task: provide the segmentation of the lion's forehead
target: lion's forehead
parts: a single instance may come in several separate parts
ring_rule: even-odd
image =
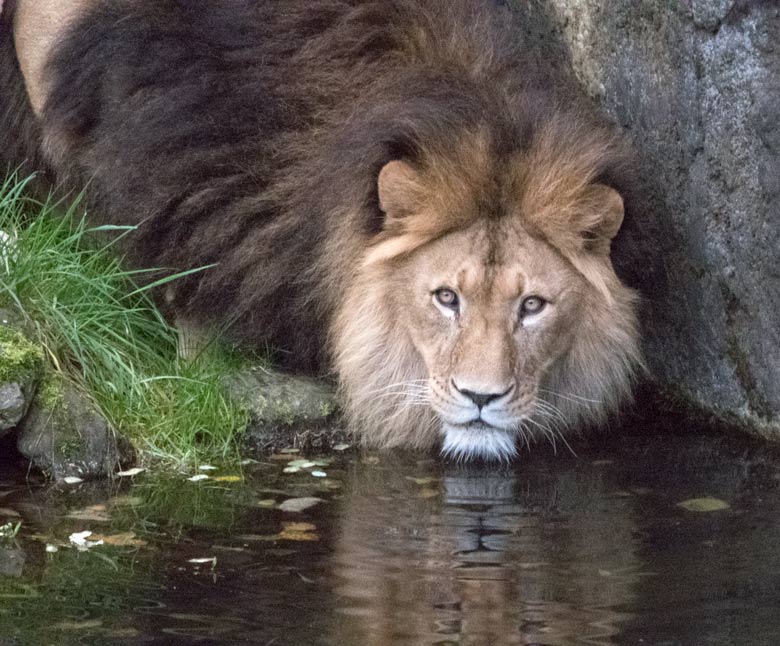
[[[565,261],[549,245],[526,234],[508,228],[489,230],[478,228],[459,235],[457,244],[448,244],[442,251],[442,257],[454,282],[452,286],[465,294],[480,295],[481,299],[494,304],[498,301],[514,299],[532,290],[555,290],[571,278],[571,273]]]

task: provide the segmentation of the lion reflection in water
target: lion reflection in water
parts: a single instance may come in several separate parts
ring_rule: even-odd
[[[496,646],[575,643],[613,644],[622,623],[631,617],[611,608],[629,606],[634,599],[639,560],[635,552],[633,511],[629,500],[610,505],[610,513],[602,510],[606,486],[597,473],[538,476],[522,483],[512,473],[452,472],[430,482],[393,475],[390,467],[378,475],[366,467],[354,478],[334,558],[337,618],[333,643],[370,645],[451,643]]]

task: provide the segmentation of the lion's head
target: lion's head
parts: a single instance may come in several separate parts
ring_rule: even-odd
[[[427,447],[440,440],[443,453],[460,458],[477,457],[505,459],[515,454],[517,442],[547,435],[551,440],[573,424],[598,422],[629,394],[634,371],[640,360],[634,293],[619,282],[609,259],[610,243],[623,222],[622,196],[598,180],[599,162],[613,144],[581,131],[574,142],[558,124],[541,131],[530,148],[502,159],[492,153],[488,138],[480,132],[461,138],[454,149],[415,161],[393,160],[382,167],[377,180],[377,198],[385,219],[383,231],[372,241],[337,314],[332,337],[334,355],[350,417],[368,445]]]

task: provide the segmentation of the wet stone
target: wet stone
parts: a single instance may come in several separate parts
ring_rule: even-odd
[[[133,458],[132,446],[126,439],[115,434],[104,419],[81,392],[72,385],[48,375],[28,413],[19,426],[17,445],[19,452],[55,480],[60,481],[67,477],[78,477],[84,479],[107,476],[115,471],[118,466],[129,464]]]
[[[0,546],[0,577],[21,577],[23,570],[26,560],[26,555],[24,551],[17,547],[6,547]]]

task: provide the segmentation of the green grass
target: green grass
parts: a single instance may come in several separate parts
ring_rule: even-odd
[[[14,237],[13,249],[0,250],[0,305],[14,308],[27,320],[46,353],[51,366],[85,390],[117,432],[127,435],[146,457],[161,458],[169,462],[185,463],[205,459],[234,459],[237,454],[237,436],[246,428],[247,414],[227,399],[220,384],[224,374],[236,367],[236,359],[226,352],[213,348],[191,363],[177,359],[177,334],[162,317],[149,298],[149,288],[177,278],[160,271],[131,271],[123,268],[117,256],[116,242],[133,230],[129,227],[88,227],[78,200],[70,205],[38,202],[25,196],[25,182],[10,177],[0,187],[0,229]]]

